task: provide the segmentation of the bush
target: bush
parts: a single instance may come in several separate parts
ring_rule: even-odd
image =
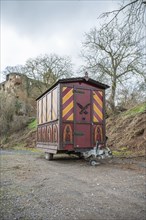
[[[15,101],[14,97],[11,97],[6,94],[3,92],[1,93],[0,94],[0,123],[1,125],[0,134],[7,133],[10,129],[10,125],[13,120],[13,117],[15,113]]]
[[[0,131],[0,135],[6,135],[6,137],[9,132],[14,132],[19,130],[26,126],[28,123],[28,117],[24,115],[25,111],[22,112],[22,107],[23,103],[22,103],[14,96],[7,94],[4,92],[0,92],[0,123],[1,127]]]
[[[14,115],[13,120],[11,123],[10,130],[11,132],[15,132],[20,130],[27,126],[27,125],[29,121],[29,117],[25,116],[20,116]]]

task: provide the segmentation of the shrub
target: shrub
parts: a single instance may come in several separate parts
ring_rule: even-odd
[[[15,96],[7,94],[4,92],[0,92],[0,135],[6,135],[6,137],[9,132],[14,132],[19,130],[26,126],[28,124],[28,120],[29,121],[27,116],[25,116],[25,108],[23,107],[24,103],[21,103]]]

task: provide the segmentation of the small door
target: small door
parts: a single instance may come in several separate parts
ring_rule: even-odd
[[[77,148],[84,148],[91,147],[91,108],[91,95],[90,90],[84,89],[75,89],[74,91],[75,111],[74,109],[75,114],[74,127],[74,147]]]

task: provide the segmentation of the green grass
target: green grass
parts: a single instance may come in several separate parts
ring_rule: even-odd
[[[29,123],[28,128],[32,130],[32,129],[36,129],[37,127],[37,120],[35,118],[33,121]]]
[[[128,150],[126,151],[112,151],[113,156],[118,157],[127,157],[132,155],[132,151]]]
[[[121,147],[117,150],[113,150],[112,152],[113,156],[118,157],[126,157],[132,155],[132,151],[130,151],[128,146],[123,146]]]
[[[18,143],[14,145],[16,146],[12,148],[14,149],[15,148],[20,148],[18,149],[23,148],[25,147],[25,143],[21,142],[23,143]]]
[[[41,153],[39,152],[43,153],[42,152],[40,149],[36,148],[27,148],[23,146],[25,145],[22,144],[18,146],[17,144],[15,147],[12,148],[17,151],[18,150],[22,151],[26,151],[34,153]]]
[[[142,113],[145,111],[146,111],[146,103],[143,103],[139,105],[130,109],[123,113],[124,115],[129,116],[133,116],[137,114]]]

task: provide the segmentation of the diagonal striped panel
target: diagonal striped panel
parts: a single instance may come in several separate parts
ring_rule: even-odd
[[[73,106],[74,108],[73,99],[73,88],[65,87],[63,87],[62,90],[62,114],[63,120],[70,120],[72,121],[74,116],[73,113]]]
[[[64,92],[67,88],[68,87],[63,87],[62,91]]]
[[[72,98],[73,93],[73,89],[71,89],[67,92],[68,93],[64,95],[62,102],[64,104],[71,96]]]
[[[103,95],[102,91],[93,91],[93,122],[102,122],[103,118]]]

